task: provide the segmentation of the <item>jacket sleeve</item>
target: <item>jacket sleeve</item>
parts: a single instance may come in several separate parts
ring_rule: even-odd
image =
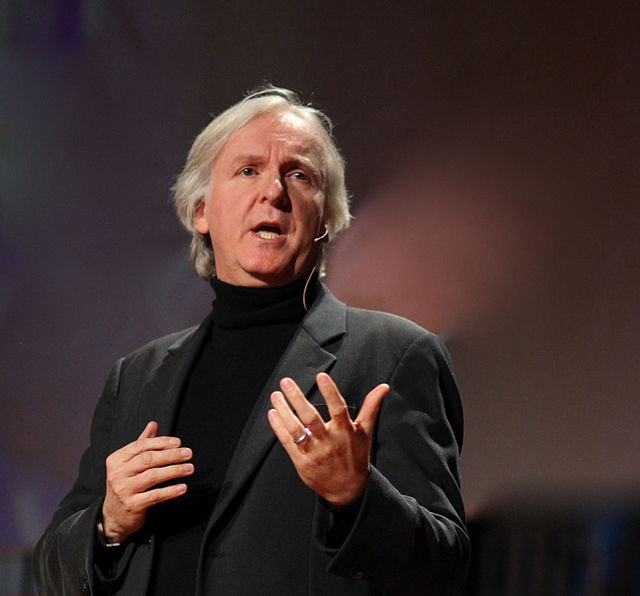
[[[328,570],[341,576],[366,580],[388,596],[410,596],[414,595],[449,596],[462,594],[465,583],[470,549],[460,491],[458,461],[462,440],[462,409],[446,351],[434,335],[423,333],[410,344],[393,369],[388,381],[392,389],[382,404],[372,445],[372,464],[367,486],[353,524],[335,553]]]
[[[73,487],[60,503],[51,523],[37,544],[34,555],[34,573],[40,596],[76,596],[99,593],[110,584],[118,580],[135,546],[133,542],[120,548],[117,558],[113,556],[113,568],[107,576],[95,567],[96,550],[102,548],[98,543],[96,525],[100,515],[105,491],[105,460],[110,451],[110,434],[115,414],[115,401],[117,397],[119,380],[122,364],[121,359],[113,368],[105,385],[103,393],[94,413],[91,429],[91,442],[81,459],[78,477]]]

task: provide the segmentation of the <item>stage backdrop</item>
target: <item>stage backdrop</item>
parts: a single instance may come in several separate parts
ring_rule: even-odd
[[[0,322],[1,328],[0,547],[32,547],[74,477],[78,459],[87,442],[90,416],[113,361],[156,336],[199,322],[210,308],[211,289],[196,277],[185,257],[187,237],[173,218],[169,190],[193,138],[211,117],[263,81],[294,88],[332,116],[346,161],[356,220],[332,251],[327,284],[350,304],[396,312],[444,335],[453,355],[466,409],[466,439],[462,463],[465,500],[472,519],[526,493],[574,500],[602,492],[613,499],[637,488],[640,465],[640,378],[638,146],[638,20],[636,10],[602,2],[349,2],[71,1],[32,2],[7,0],[0,11]]]

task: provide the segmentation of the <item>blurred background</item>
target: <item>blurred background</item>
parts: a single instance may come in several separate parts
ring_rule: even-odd
[[[33,593],[28,555],[76,473],[79,456],[87,444],[90,417],[112,362],[150,339],[199,322],[210,309],[211,289],[196,277],[185,257],[187,238],[172,214],[169,189],[195,136],[213,116],[265,81],[292,88],[331,116],[345,158],[355,220],[331,252],[327,283],[336,295],[352,305],[395,312],[443,335],[451,351],[465,406],[466,434],[462,460],[463,487],[474,543],[469,595],[640,595],[640,374],[639,111],[640,9],[636,2],[515,1],[439,2],[196,0],[1,0],[0,21],[0,596]]]

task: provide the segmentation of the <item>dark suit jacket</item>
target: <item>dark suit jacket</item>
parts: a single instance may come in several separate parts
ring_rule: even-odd
[[[395,596],[460,594],[465,577],[469,550],[457,469],[462,433],[462,411],[446,352],[435,336],[407,320],[387,314],[348,308],[323,288],[256,402],[239,441],[206,532],[199,565],[198,583],[203,594],[219,596],[263,596],[302,595],[325,596],[386,594]],[[199,327],[158,339],[116,363],[109,377],[93,418],[90,447],[83,454],[77,481],[60,506],[35,551],[35,573],[41,596],[93,594],[144,595],[151,569],[154,537],[143,530],[131,537],[108,575],[96,569],[96,525],[105,491],[105,460],[108,454],[135,439],[149,420],[158,420],[161,434],[169,434],[182,388],[210,323],[208,319]],[[382,381],[392,387],[383,403],[373,439],[370,477],[353,526],[336,541],[334,516],[303,483],[268,425],[269,395],[283,375],[292,377],[326,418],[326,408],[313,380],[321,370],[331,374],[345,398],[354,417],[368,391]]]

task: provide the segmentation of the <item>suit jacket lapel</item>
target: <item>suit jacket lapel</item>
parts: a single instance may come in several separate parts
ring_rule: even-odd
[[[165,356],[157,371],[145,388],[139,407],[139,412],[144,412],[146,419],[138,421],[144,426],[149,420],[157,420],[159,427],[159,435],[167,435],[172,433],[175,415],[184,386],[194,361],[209,331],[212,317],[211,313],[200,326],[189,332],[169,347]]]
[[[245,426],[229,466],[221,492],[209,522],[205,539],[225,510],[252,475],[276,440],[267,420],[267,413],[270,408],[270,394],[277,389],[279,380],[286,375],[293,378],[305,394],[309,394],[315,383],[315,376],[320,372],[327,370],[336,359],[335,355],[323,348],[332,340],[344,334],[346,329],[346,306],[334,298],[323,285],[322,290],[286,350],[260,395]]]

